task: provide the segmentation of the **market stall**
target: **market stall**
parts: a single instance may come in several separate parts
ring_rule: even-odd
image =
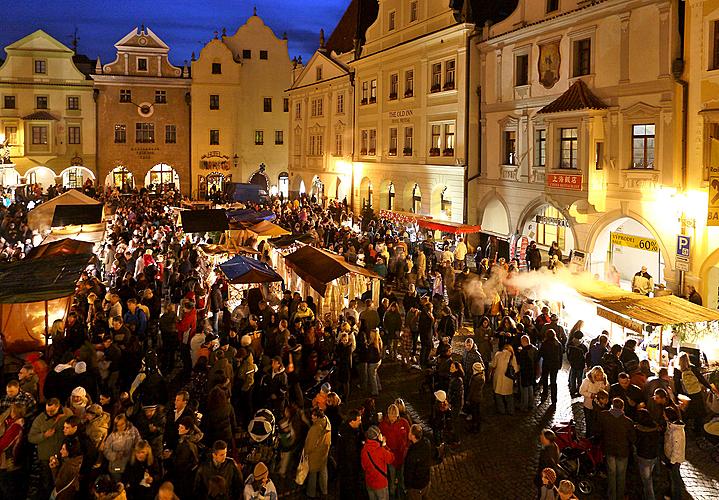
[[[93,251],[94,243],[70,238],[64,238],[59,240],[43,244],[30,250],[26,257],[28,259],[44,258],[55,255],[86,254],[91,254]]]
[[[97,224],[75,225],[67,226],[59,228],[52,228],[50,232],[41,243],[46,244],[69,238],[70,239],[98,244],[104,241],[106,230],[106,224],[102,222]]]
[[[100,207],[100,211],[102,211],[103,204],[75,189],[71,189],[60,195],[50,200],[39,205],[28,212],[28,226],[34,230],[44,231],[54,227],[53,221],[55,214],[56,208],[63,205],[84,206],[93,213]],[[58,224],[63,226],[68,224]],[[81,214],[83,209],[80,209]],[[74,225],[76,223],[69,223]]]
[[[291,290],[298,290],[304,296],[312,295],[318,305],[318,315],[326,311],[336,316],[347,304],[348,300],[359,297],[371,287],[373,302],[378,305],[379,297],[379,284],[381,277],[377,274],[367,269],[349,263],[341,256],[325,250],[306,245],[284,256],[286,277],[286,282]]]

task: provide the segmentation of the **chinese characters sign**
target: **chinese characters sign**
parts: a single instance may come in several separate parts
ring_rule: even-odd
[[[567,189],[581,191],[582,189],[582,184],[583,176],[580,174],[565,174],[549,173],[547,176],[547,186],[553,188]]]

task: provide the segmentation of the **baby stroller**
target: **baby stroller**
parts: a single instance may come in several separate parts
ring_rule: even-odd
[[[267,409],[261,409],[256,412],[249,425],[247,433],[241,441],[238,447],[238,455],[241,457],[244,470],[253,470],[254,466],[259,462],[263,462],[272,471],[277,463],[279,445],[274,413]]]
[[[697,446],[702,450],[710,452],[712,460],[719,463],[719,417],[718,415],[704,425],[704,435],[697,439]]]
[[[594,482],[602,470],[603,458],[603,453],[600,447],[593,439],[585,438],[578,438],[574,421],[570,420],[569,422],[563,422],[551,427],[557,436],[556,443],[560,450],[560,457],[557,471],[559,475],[571,480],[583,494],[590,495],[594,489]]]

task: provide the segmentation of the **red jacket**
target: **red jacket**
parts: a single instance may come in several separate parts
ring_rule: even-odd
[[[395,458],[392,464],[395,468],[400,468],[403,464],[409,445],[408,435],[409,435],[410,426],[407,420],[403,418],[398,418],[393,425],[386,416],[380,423],[379,427],[386,440],[387,447],[394,454]]]
[[[361,462],[365,475],[366,484],[368,488],[376,490],[386,488],[388,485],[387,473],[388,467],[386,467],[394,461],[394,456],[392,452],[375,440],[367,440],[361,452]]]
[[[186,312],[185,312],[182,318],[177,324],[177,333],[180,344],[183,340],[183,336],[189,329],[190,333],[188,339],[188,345],[190,340],[196,332],[197,317],[196,312],[194,308]]]

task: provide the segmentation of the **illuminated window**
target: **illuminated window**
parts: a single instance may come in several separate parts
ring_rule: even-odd
[[[122,124],[116,124],[114,128],[114,143],[126,143],[126,125]]]
[[[255,145],[263,145],[264,143],[264,134],[263,130],[256,130],[255,133]]]
[[[509,131],[509,130],[504,132],[504,165],[516,165],[516,131],[513,130]]]
[[[165,90],[156,90],[155,93],[155,103],[160,104],[166,104],[167,102],[167,94]]]
[[[370,130],[369,131],[369,147],[368,154],[372,156],[376,155],[376,138],[377,136],[376,129],[372,129]]]
[[[371,103],[375,103],[376,102],[377,92],[377,80],[373,78],[370,82],[370,98],[369,102]]]
[[[654,168],[655,138],[655,124],[642,124],[640,125],[633,125],[632,138],[632,168],[645,168],[650,169]]]
[[[165,128],[165,143],[170,144],[175,144],[177,141],[177,135],[176,126],[174,125],[166,125]]]
[[[81,131],[79,126],[70,126],[67,128],[68,134],[68,144],[81,144]]]
[[[136,143],[154,143],[154,123],[136,123]]]
[[[536,222],[537,232],[536,240],[537,244],[549,247],[556,240],[560,249],[565,250],[566,238],[567,222],[563,215],[557,209],[552,206],[548,206],[538,215],[543,216],[541,220],[547,222]]]
[[[67,101],[67,109],[70,110],[79,110],[80,108],[80,98],[76,96],[68,96]]]
[[[422,198],[421,191],[418,184],[415,184],[412,194],[412,212],[417,214],[421,210],[421,206]]]
[[[547,135],[546,129],[535,130],[535,166],[539,166],[543,167],[546,163],[546,143]]]
[[[219,145],[220,143],[220,133],[219,129],[212,129],[210,130],[209,143],[211,145]]]
[[[210,110],[218,110],[220,107],[220,96],[218,95],[210,95]]]
[[[9,126],[5,127],[5,133],[6,141],[7,139],[9,145],[13,145],[17,144],[17,127],[13,126]]]
[[[578,139],[578,132],[577,128],[562,128],[560,131],[560,163],[559,167],[565,169],[577,169]]]

